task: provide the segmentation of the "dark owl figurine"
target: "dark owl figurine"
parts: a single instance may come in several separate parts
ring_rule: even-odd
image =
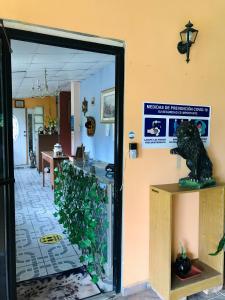
[[[203,183],[203,184],[209,182],[205,185],[211,185],[216,183],[212,178],[212,170],[213,166],[211,161],[208,156],[200,136],[199,131],[196,125],[189,121],[183,121],[177,129],[176,133],[177,139],[177,148],[171,149],[170,154],[178,154],[186,160],[186,165],[191,170],[187,178],[180,179],[180,183],[185,180],[189,180],[191,181]]]

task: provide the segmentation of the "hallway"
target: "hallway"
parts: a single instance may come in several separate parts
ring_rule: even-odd
[[[81,265],[77,254],[77,250],[75,246],[72,246],[64,233],[64,229],[57,221],[53,214],[55,211],[55,207],[53,202],[54,198],[54,194],[50,186],[50,181],[47,175],[46,178],[46,186],[42,188],[42,174],[39,174],[36,169],[24,168],[19,169],[15,169],[15,186],[16,218],[16,248],[17,252],[16,256],[17,278],[17,282],[60,272],[78,267]],[[48,234],[58,234],[62,236],[62,240],[52,245],[40,243],[40,238]]]

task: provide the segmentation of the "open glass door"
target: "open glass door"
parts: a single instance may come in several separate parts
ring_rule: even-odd
[[[9,48],[4,36],[0,35],[0,299],[9,300],[16,299],[15,292],[15,236],[14,232],[15,228],[14,215],[14,184],[12,146],[12,119],[11,96],[10,55]]]

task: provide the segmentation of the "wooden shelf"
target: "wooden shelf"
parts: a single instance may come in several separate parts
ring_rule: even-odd
[[[189,295],[202,291],[204,289],[212,287],[218,285],[222,284],[223,280],[223,278],[222,273],[220,273],[202,262],[198,260],[194,260],[193,259],[192,264],[199,268],[202,272],[202,273],[192,278],[187,279],[182,281],[172,272],[171,277],[171,299],[177,299],[183,297],[184,294]]]
[[[224,231],[224,185],[221,184],[214,187],[197,190],[193,190],[180,188],[178,184],[171,184],[167,185],[150,186],[150,275],[149,273],[150,284],[153,288],[163,299],[170,300],[174,300],[223,284],[223,267],[224,255],[223,251],[216,256],[209,256],[208,254],[216,249],[218,242],[222,236]],[[198,250],[197,248],[198,259],[192,263],[201,269],[202,273],[195,277],[182,281],[173,274],[171,266],[174,260],[174,249],[172,249],[174,229],[179,224],[183,228],[183,219],[181,214],[179,222],[176,220],[174,212],[176,201],[179,201],[179,206],[183,206],[182,197],[183,193],[189,202],[193,198],[186,193],[198,193],[199,197],[199,212],[196,216],[198,222],[196,222],[198,236]],[[188,227],[189,228],[190,219],[188,217]],[[190,216],[193,214],[190,209]],[[186,235],[181,237],[185,239]]]
[[[223,187],[225,186],[225,183],[220,183],[218,184],[214,187],[210,187],[202,189],[192,189],[178,186],[180,185],[176,183],[172,184],[170,184],[158,185],[152,186],[151,188],[156,191],[161,191],[159,190],[173,194],[191,193],[198,193],[198,192],[210,190]]]

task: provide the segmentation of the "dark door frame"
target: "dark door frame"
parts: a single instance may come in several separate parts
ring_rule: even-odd
[[[121,262],[122,226],[122,191],[123,167],[123,135],[124,87],[124,48],[91,42],[77,40],[43,34],[9,28],[5,28],[9,41],[12,39],[22,41],[38,43],[42,44],[62,47],[114,55],[116,68],[115,77],[115,142],[114,146],[115,168],[115,183],[114,216],[113,255],[113,276],[114,292],[119,293],[121,289]],[[14,203],[14,194],[12,191],[10,198],[10,207],[6,212],[7,224],[8,240],[8,285],[11,292],[8,300],[12,300],[16,299],[16,284],[15,259],[16,255],[15,242],[15,218],[14,214],[15,210]],[[12,90],[11,67],[11,57],[5,40],[5,46],[3,50],[9,53],[5,53],[5,75],[7,79],[6,88],[7,114],[8,120],[12,120]],[[9,167],[10,181],[14,183],[13,155],[12,122],[8,122],[9,138]],[[12,183],[11,187],[13,192],[14,187]]]

